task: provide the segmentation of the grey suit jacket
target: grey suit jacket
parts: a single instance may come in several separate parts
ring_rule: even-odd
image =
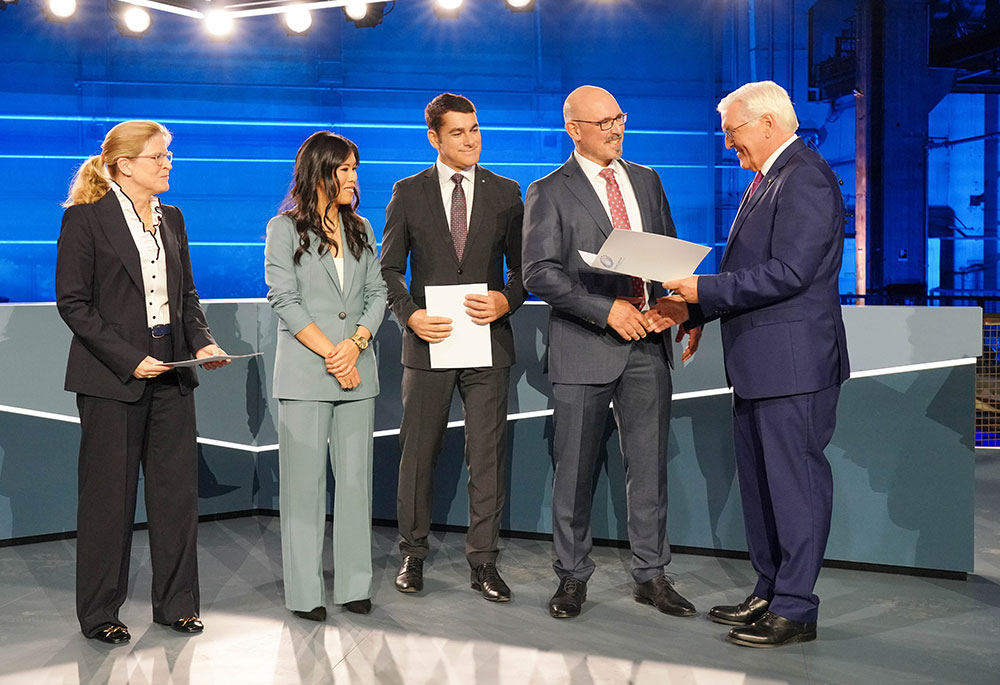
[[[432,167],[396,183],[387,209],[382,248],[382,273],[387,285],[389,307],[403,328],[402,364],[411,368],[430,369],[429,345],[405,325],[414,312],[425,307],[424,287],[428,285],[454,285],[486,282],[489,290],[501,291],[508,301],[511,313],[491,323],[493,368],[511,367],[515,360],[514,343],[509,317],[524,302],[525,294],[521,279],[521,235],[523,205],[518,184],[478,165],[467,241],[461,262],[457,258],[443,204],[436,168]],[[407,261],[410,273],[409,289],[406,282]]]
[[[71,206],[64,213],[58,245],[56,272],[57,310],[73,333],[66,373],[65,389],[72,392],[128,402],[140,399],[147,381],[134,378],[132,372],[148,354],[149,334],[139,254],[116,196],[110,191],[96,203]],[[182,214],[176,207],[161,204],[162,218],[159,234],[166,261],[168,297],[172,331],[173,359],[160,361],[175,361],[192,358],[197,350],[213,342],[192,277],[187,237]],[[198,385],[196,372],[189,367],[175,370],[183,394]]]
[[[628,297],[632,294],[630,278],[589,267],[579,255],[578,249],[596,254],[613,229],[610,219],[594,189],[573,155],[557,170],[530,185],[526,194],[523,243],[524,287],[552,306],[549,325],[547,368],[550,382],[572,384],[605,384],[617,378],[625,368],[631,343],[622,339],[606,322],[615,297]],[[622,160],[638,202],[644,231],[674,237],[676,233],[665,194],[659,176],[650,168]],[[665,294],[660,284],[654,283],[651,290],[654,300]],[[669,360],[672,350],[668,333],[661,335]]]
[[[354,335],[358,325],[364,326],[375,335],[385,315],[386,288],[380,272],[378,258],[374,250],[376,243],[370,224],[365,220],[366,233],[372,250],[363,250],[360,261],[347,249],[343,250],[345,271],[343,290],[339,284],[336,267],[330,254],[317,255],[314,240],[297,265],[292,258],[300,243],[293,219],[282,214],[271,219],[267,226],[265,250],[265,280],[269,288],[267,298],[279,319],[272,396],[282,399],[326,401],[355,400],[373,397],[379,393],[378,373],[373,346],[361,353],[356,364],[361,378],[359,387],[343,390],[335,377],[327,372],[324,359],[297,340],[294,335],[314,322],[334,344]]]

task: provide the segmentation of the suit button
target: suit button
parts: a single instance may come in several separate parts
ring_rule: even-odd
[[[339,315],[338,315],[341,320],[346,319],[346,312],[340,312]]]
[[[457,271],[457,274],[460,275],[464,272],[463,271],[460,267]]]

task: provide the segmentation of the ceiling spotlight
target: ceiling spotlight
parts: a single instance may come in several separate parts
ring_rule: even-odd
[[[0,11],[5,11],[8,5],[13,5],[18,3],[18,0],[0,0]]]
[[[233,26],[233,19],[230,14],[222,10],[212,10],[205,14],[205,27],[209,34],[215,37],[220,38],[228,36],[232,32]]]
[[[505,0],[505,3],[508,10],[512,12],[530,12],[535,10],[535,0]]]
[[[150,13],[141,7],[130,6],[120,14],[120,22],[117,22],[120,34],[131,36],[137,36],[143,34],[150,28],[152,21]]]
[[[440,18],[457,18],[462,10],[463,0],[435,0],[434,7],[435,14]]]
[[[308,31],[312,24],[312,17],[309,10],[300,6],[296,6],[288,9],[284,14],[284,23],[289,32],[295,34],[302,34]]]
[[[345,20],[353,22],[356,28],[372,28],[382,23],[385,12],[386,2],[366,2],[353,0],[344,5]]]
[[[56,21],[63,21],[71,17],[75,14],[77,7],[76,0],[48,0],[46,6],[46,17]]]

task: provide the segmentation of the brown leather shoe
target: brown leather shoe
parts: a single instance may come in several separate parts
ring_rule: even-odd
[[[506,602],[511,600],[511,593],[510,589],[501,577],[494,563],[486,562],[471,570],[471,588],[480,592],[486,601]]]
[[[727,641],[741,646],[761,648],[768,648],[791,644],[811,641],[817,638],[816,622],[802,623],[785,618],[768,611],[760,619],[748,626],[732,628],[727,636]]]
[[[769,601],[751,594],[739,605],[721,605],[713,607],[709,612],[709,618],[714,622],[722,624],[740,626],[748,625],[761,618],[768,609]]]
[[[398,591],[405,593],[412,593],[421,591],[423,588],[423,559],[411,555],[403,556],[402,563],[395,579],[395,586]]]
[[[637,584],[633,593],[635,601],[653,606],[663,613],[675,616],[686,617],[695,615],[696,611],[694,606],[674,589],[671,582],[663,574],[645,582]]]

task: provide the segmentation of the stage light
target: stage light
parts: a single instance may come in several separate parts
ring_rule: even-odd
[[[505,3],[508,10],[512,12],[532,12],[535,8],[535,0],[505,0]]]
[[[124,10],[121,14],[121,21],[119,27],[120,32],[126,33],[132,36],[137,36],[144,33],[150,28],[152,21],[151,14],[141,7],[132,6]]]
[[[70,18],[75,14],[77,7],[76,0],[48,0],[46,7],[48,15],[55,20],[64,20]]]
[[[353,22],[356,28],[372,28],[382,23],[383,18],[385,11],[386,2],[362,2],[353,0],[344,6],[345,20]]]
[[[434,9],[435,14],[440,18],[457,18],[462,10],[463,0],[435,0]]]
[[[233,18],[226,12],[222,10],[212,10],[205,14],[205,25],[206,29],[212,36],[220,38],[228,36],[232,32],[233,26]]]
[[[302,34],[308,31],[312,24],[312,16],[309,10],[300,6],[289,8],[284,14],[284,23],[289,32],[296,34]]]
[[[18,0],[0,0],[0,11],[5,11],[8,5],[18,4]]]

